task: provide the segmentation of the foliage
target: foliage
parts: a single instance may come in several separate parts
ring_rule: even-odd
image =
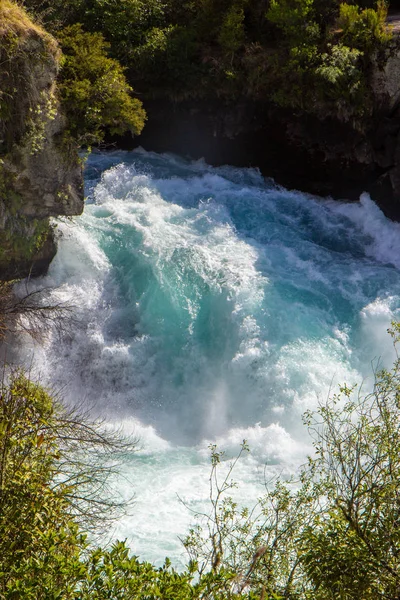
[[[391,35],[386,24],[387,10],[386,4],[383,0],[379,0],[376,11],[372,8],[368,8],[361,10],[359,6],[345,3],[340,5],[340,13],[338,21],[338,25],[342,30],[342,38],[345,45],[369,52],[386,44],[390,41]]]
[[[362,54],[359,50],[340,44],[332,45],[328,44],[326,52],[321,55],[319,64],[315,70],[316,87],[320,90],[320,95],[325,98],[335,101],[339,115],[342,107],[345,111],[347,106],[352,106],[354,110],[358,110],[362,113],[368,111],[368,95],[365,88],[365,81],[360,63],[362,58]]]
[[[2,0],[0,6],[0,38],[6,38],[9,44],[16,48],[18,44],[18,40],[24,41],[29,36],[34,33],[45,39],[49,47],[56,52],[56,44],[53,38],[41,27],[33,22],[22,8],[17,4],[11,0]]]
[[[29,108],[29,116],[26,122],[26,130],[23,141],[30,149],[30,154],[33,155],[38,154],[43,148],[46,138],[46,129],[51,121],[55,120],[57,113],[58,103],[53,90],[49,92],[47,91],[40,94],[40,100],[36,106]]]
[[[109,551],[100,548],[93,550],[86,562],[87,573],[82,583],[79,594],[80,600],[102,600],[108,598],[115,600],[157,600],[161,598],[165,600],[186,600],[194,597],[191,583],[192,575],[188,573],[180,574],[171,568],[168,559],[163,567],[158,569],[148,562],[141,562],[135,557],[129,555],[129,550],[123,542],[116,542]]]
[[[85,536],[80,533],[79,524],[88,529],[97,530],[104,527],[120,507],[114,496],[107,492],[107,481],[114,471],[117,458],[123,452],[131,452],[134,447],[132,442],[106,429],[102,422],[90,420],[87,415],[74,409],[68,410],[53,399],[43,387],[29,380],[23,372],[12,372],[7,383],[3,377],[0,398],[0,598],[20,598],[23,589],[23,598],[73,598],[72,592],[86,571],[82,553],[86,547]]]
[[[304,32],[307,32],[309,23],[313,21],[313,10],[314,0],[271,0],[269,8],[267,12],[267,19],[274,24],[284,33],[285,37],[291,40],[303,40]]]
[[[220,481],[218,474],[224,454],[211,445],[211,462],[210,491],[211,509],[209,514],[197,514],[199,524],[192,528],[183,543],[189,555],[192,564],[196,564],[200,577],[210,571],[215,577],[219,574],[223,581],[224,598],[233,598],[250,589],[255,598],[269,597],[297,598],[305,588],[306,581],[299,562],[297,539],[302,529],[310,520],[313,514],[314,498],[310,491],[309,483],[297,493],[291,493],[289,485],[279,481],[250,509],[241,507],[227,494],[236,486],[231,477],[237,462],[249,449],[245,440],[240,452],[235,460],[229,464],[227,475]]]
[[[5,190],[2,199],[9,212],[8,217],[3,228],[0,232],[0,264],[10,275],[14,266],[20,262],[31,265],[33,258],[43,247],[51,235],[52,229],[48,218],[42,219],[29,219],[19,212],[22,201],[22,196],[12,189],[12,178],[3,174],[0,164],[0,191]]]
[[[63,106],[66,112],[71,135],[77,140],[78,145],[89,144],[101,141],[104,135],[104,129],[120,134],[129,131],[133,134],[139,134],[144,126],[145,114],[141,101],[131,96],[132,89],[127,83],[120,64],[107,56],[106,52],[109,47],[101,34],[84,32],[80,25],[76,24],[63,29],[58,36],[65,57],[60,79],[60,90]]]
[[[100,517],[95,506],[104,503],[104,490],[95,486],[95,496],[88,492],[88,484],[93,489],[93,479],[99,479],[101,463],[103,479],[108,473],[101,458],[105,450],[109,456],[132,448],[132,444],[107,430],[97,422],[89,421],[85,415],[69,411],[51,397],[43,387],[29,380],[22,371],[12,372],[7,382],[3,379],[0,397],[0,599],[5,600],[51,598],[62,600],[129,600],[191,600],[255,598],[253,595],[227,594],[225,588],[234,575],[223,572],[206,574],[194,584],[195,565],[193,564],[183,573],[176,572],[168,561],[159,569],[130,555],[125,543],[117,542],[109,549],[89,548],[86,538],[80,531],[78,524],[82,506],[86,504],[85,528]],[[87,462],[85,457],[94,448],[96,453],[96,465]],[[107,511],[115,505],[108,503]]]
[[[340,4],[338,16],[332,8],[330,14],[332,22],[331,29],[325,25],[322,7],[316,0],[272,0],[267,15],[268,20],[281,30],[284,36],[284,42],[275,54],[276,66],[274,101],[283,106],[295,106],[304,110],[317,113],[321,110],[323,115],[330,112],[343,119],[362,117],[370,113],[371,102],[367,79],[369,75],[368,67],[371,55],[374,50],[382,48],[390,42],[391,37],[386,24],[387,9],[384,1],[379,1],[376,10],[372,8],[361,9],[358,5]],[[338,29],[333,33],[334,18]]]
[[[146,32],[156,27],[162,26],[163,22],[164,3],[160,0],[92,0],[82,2],[78,16],[84,24],[91,24],[92,31],[100,31],[108,41],[118,46],[117,58],[122,59],[130,54],[131,47],[136,46],[143,42]]]
[[[54,589],[62,586],[68,589],[82,540],[66,509],[65,488],[59,487],[54,488],[50,484],[54,476],[54,463],[58,450],[56,439],[49,429],[55,417],[54,403],[44,389],[33,384],[21,373],[15,373],[7,387],[3,382],[0,403],[0,598],[18,598],[23,591],[25,598],[51,597]]]
[[[83,29],[92,33],[100,32],[110,44],[109,53],[127,68],[129,81],[146,96],[176,100],[221,98],[228,103],[236,103],[242,96],[310,112],[336,114],[341,118],[360,118],[368,115],[370,109],[368,80],[373,50],[384,48],[390,41],[390,34],[386,26],[386,5],[383,1],[363,0],[350,4],[340,4],[339,0],[189,0],[182,2],[175,0],[122,0],[65,0],[25,0],[26,4],[42,18],[47,26],[58,35],[63,26],[82,23]],[[78,89],[77,98],[87,99],[87,90]],[[366,106],[363,110],[363,96]]]
[[[234,54],[243,46],[245,40],[244,19],[244,11],[242,7],[233,5],[227,12],[222,22],[218,40],[222,50],[225,53],[233,59]]]
[[[217,470],[222,455],[212,446],[211,510],[209,515],[199,515],[200,525],[192,529],[184,544],[201,575],[209,567],[213,573],[224,573],[225,586],[236,592],[250,589],[257,594],[278,593],[284,598],[302,600],[332,600],[343,597],[347,600],[397,599],[400,583],[399,489],[400,485],[400,361],[397,357],[391,372],[383,369],[376,372],[373,391],[365,395],[345,386],[314,413],[306,414],[305,421],[314,437],[315,455],[304,468],[297,483],[277,481],[274,487],[268,481],[267,492],[251,510],[240,509],[229,495],[232,464],[227,477],[219,484]],[[400,325],[394,324],[391,333],[396,344],[400,339]]]
[[[0,5],[0,78],[1,82],[0,95],[0,153],[5,155],[15,143],[19,143],[22,137],[30,138],[31,152],[35,153],[40,150],[43,140],[45,127],[54,117],[54,105],[51,89],[46,93],[38,94],[37,83],[34,73],[38,65],[50,69],[56,70],[60,56],[60,52],[55,39],[37,25],[31,21],[25,11],[19,6],[8,0],[1,0]],[[25,118],[28,112],[29,118]]]
[[[391,371],[383,369],[376,373],[373,391],[365,396],[345,386],[308,421],[316,435],[315,445],[316,457],[312,464],[313,472],[318,474],[324,485],[326,503],[323,514],[313,522],[313,526],[305,530],[303,538],[304,548],[303,562],[321,598],[329,597],[329,589],[334,589],[339,597],[356,598],[397,598],[400,582],[400,534],[399,530],[400,438],[400,363],[398,357]],[[396,343],[399,339],[400,327],[395,323],[391,333]]]

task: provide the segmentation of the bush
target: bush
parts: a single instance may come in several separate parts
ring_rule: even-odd
[[[158,569],[148,562],[140,562],[137,557],[129,555],[129,550],[123,542],[116,542],[109,551],[99,548],[92,551],[85,564],[87,573],[81,584],[79,595],[79,600],[105,600],[111,598],[115,600],[185,600],[197,598],[191,584],[192,574],[188,573],[179,574],[171,568],[168,559],[162,568]]]
[[[320,56],[320,65],[315,69],[316,85],[319,86],[321,98],[330,99],[336,102],[339,109],[341,107],[352,106],[354,111],[362,112],[367,110],[368,106],[368,97],[365,86],[365,80],[361,64],[363,53],[355,48],[350,48],[341,44],[335,45],[328,45],[327,51]]]
[[[367,52],[369,52],[386,44],[391,40],[391,34],[386,24],[387,12],[386,2],[380,0],[376,10],[369,8],[361,10],[359,6],[344,3],[340,5],[340,14],[338,20],[338,26],[342,31],[342,40],[345,45]]]
[[[95,34],[99,32],[110,45],[103,48],[128,69],[129,81],[145,95],[179,102],[189,98],[214,100],[218,98],[232,105],[244,97],[297,109],[324,117],[326,114],[344,119],[361,120],[371,113],[371,95],[368,91],[368,78],[373,52],[382,48],[391,38],[386,23],[386,3],[382,0],[364,0],[349,4],[340,4],[340,0],[187,0],[64,0],[25,0],[26,4],[39,15],[57,36],[63,26],[80,22],[84,30]],[[93,78],[83,74],[78,81],[68,75],[65,82],[72,89],[64,94],[72,107],[79,108],[81,126],[97,128],[96,114],[83,114],[83,104],[92,101],[89,91],[93,86]],[[364,93],[366,108],[360,107]],[[354,60],[357,49],[360,53],[358,62]],[[350,48],[352,54],[346,53],[345,48]],[[80,56],[75,48],[72,54]]]
[[[110,463],[119,453],[133,450],[132,442],[112,433],[98,422],[88,420],[87,416],[66,410],[50,396],[43,387],[31,381],[21,372],[13,372],[8,383],[2,382],[0,398],[0,600],[36,600],[40,599],[77,600],[195,600],[240,598],[225,594],[226,580],[225,574],[206,574],[198,583],[193,583],[195,568],[193,564],[183,573],[175,572],[167,559],[163,567],[157,568],[132,556],[124,543],[117,541],[110,549],[90,548],[78,525],[79,521],[86,529],[96,524],[104,527],[104,510],[108,512],[116,507],[114,501],[104,496],[104,478],[114,470]]]
[[[7,386],[3,382],[0,399],[0,598],[25,598],[54,597],[54,589],[65,588],[67,599],[70,583],[74,583],[76,564],[84,541],[73,522],[67,509],[66,490],[65,486],[54,486],[55,462],[58,451],[57,441],[51,431],[55,416],[55,407],[49,395],[41,388],[29,382],[23,374],[15,373]]]
[[[134,449],[134,443],[109,430],[98,421],[91,420],[84,413],[66,409],[54,400],[43,387],[31,381],[21,372],[12,372],[7,384],[3,379],[0,392],[0,599],[25,598],[35,600],[39,598],[75,598],[73,591],[86,571],[82,560],[86,545],[85,536],[80,532],[79,523],[85,530],[102,531],[123,507],[108,486],[109,476],[114,473],[118,456]]]
[[[228,476],[221,482],[218,477],[218,466],[222,455],[212,446],[211,509],[209,516],[200,515],[200,524],[191,531],[185,543],[192,561],[198,565],[200,575],[209,568],[211,572],[224,574],[225,588],[237,593],[250,589],[255,598],[278,595],[291,600],[334,600],[339,597],[348,600],[389,600],[398,598],[400,586],[400,360],[396,359],[392,371],[382,370],[376,372],[373,392],[365,395],[345,386],[314,413],[306,413],[305,420],[315,441],[315,455],[304,468],[299,480],[285,483],[278,481],[252,509],[240,509],[230,496],[232,463]],[[391,332],[396,344],[400,341],[400,326],[395,323]]]
[[[336,596],[352,599],[388,599],[397,597],[400,585],[400,531],[399,527],[400,507],[399,500],[400,478],[400,362],[397,358],[391,371],[381,370],[376,373],[373,391],[365,396],[346,386],[313,416],[309,415],[308,422],[315,434],[316,459],[312,461],[310,476],[319,481],[324,498],[323,510],[315,516],[311,526],[306,528],[302,535],[302,561],[313,584],[318,591],[317,598],[330,598],[330,590],[335,590]],[[400,327],[395,323],[391,332],[396,344],[399,340]]]
[[[243,45],[245,40],[244,19],[244,9],[240,6],[232,6],[225,15],[220,30],[218,40],[223,52],[229,56],[232,60],[234,55]]]
[[[131,48],[143,43],[145,35],[150,29],[164,26],[164,1],[158,0],[80,0],[81,6],[76,16],[87,30],[93,32],[101,32],[105,39],[112,44],[113,56],[126,64],[126,59],[130,54]]]
[[[108,45],[100,33],[85,33],[80,25],[76,24],[68,27],[59,32],[58,36],[64,55],[64,64],[61,72],[59,85],[63,107],[67,115],[70,133],[80,146],[99,142],[103,139],[105,130],[109,130],[113,134],[122,134],[128,131],[136,135],[140,134],[144,126],[146,116],[141,102],[131,96],[132,88],[128,85],[121,64],[107,56]]]
[[[313,20],[314,4],[314,0],[271,0],[269,8],[267,12],[267,19],[282,31],[286,37],[291,41],[300,40],[304,41],[304,34],[309,24]]]

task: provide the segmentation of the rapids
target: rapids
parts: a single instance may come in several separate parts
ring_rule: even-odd
[[[74,318],[61,340],[55,333],[40,347],[26,341],[20,353],[43,382],[61,391],[67,400],[84,399],[95,411],[140,437],[140,449],[124,466],[124,476],[117,482],[123,495],[137,494],[133,513],[115,525],[114,537],[127,538],[135,554],[160,563],[166,554],[178,564],[185,560],[178,536],[185,533],[193,517],[177,498],[178,494],[194,511],[206,507],[208,492],[208,445],[212,440],[232,458],[245,437],[252,451],[237,467],[238,498],[256,498],[262,491],[265,472],[292,472],[311,450],[311,441],[301,421],[302,413],[324,399],[340,382],[369,384],[373,359],[389,366],[395,354],[386,330],[392,319],[400,316],[400,225],[388,221],[366,194],[355,204],[320,199],[280,188],[254,170],[213,166],[138,150],[133,152],[93,153],[86,164],[86,206],[84,214],[71,222],[59,220],[59,250],[47,276],[30,285],[49,288],[46,297],[74,305]]]

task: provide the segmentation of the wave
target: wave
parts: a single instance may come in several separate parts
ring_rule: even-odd
[[[300,418],[304,410],[317,406],[339,382],[360,382],[369,375],[371,359],[380,357],[389,366],[394,352],[385,330],[400,311],[399,226],[387,220],[368,196],[363,195],[360,203],[348,204],[285,190],[262,178],[258,170],[218,167],[138,150],[134,152],[93,153],[86,167],[87,204],[83,216],[71,222],[59,221],[59,250],[47,276],[32,285],[50,288],[45,298],[74,304],[74,320],[66,336],[60,340],[55,332],[41,348],[26,343],[20,351],[40,376],[70,399],[83,398],[101,414],[139,433],[143,449],[126,465],[138,494],[137,515],[118,525],[117,533],[132,540],[134,550],[153,560],[169,553],[178,558],[178,542],[172,542],[173,534],[181,533],[189,521],[175,497],[176,491],[196,506],[207,498],[207,444],[215,441],[233,457],[243,438],[249,439],[253,452],[238,473],[246,497],[260,481],[266,464],[272,469],[294,469],[311,448]]]

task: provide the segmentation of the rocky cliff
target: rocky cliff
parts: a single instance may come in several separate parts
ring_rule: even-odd
[[[215,164],[226,163],[259,167],[265,175],[275,178],[278,183],[320,195],[331,195],[338,198],[357,200],[363,191],[369,191],[389,217],[400,221],[400,39],[396,36],[384,55],[376,56],[368,78],[368,114],[361,119],[336,114],[333,106],[303,112],[280,108],[265,102],[249,101],[244,95],[243,100],[231,105],[219,101],[187,102],[149,101],[145,103],[148,116],[148,123],[142,135],[135,140],[136,144],[155,151],[172,151],[197,158],[202,157]]]
[[[46,270],[56,251],[53,229],[50,224],[50,216],[81,214],[83,207],[83,188],[82,171],[76,149],[69,138],[65,121],[59,109],[56,81],[61,55],[55,40],[43,30],[32,22],[23,10],[8,0],[0,0],[0,278],[7,279],[41,273]]]

